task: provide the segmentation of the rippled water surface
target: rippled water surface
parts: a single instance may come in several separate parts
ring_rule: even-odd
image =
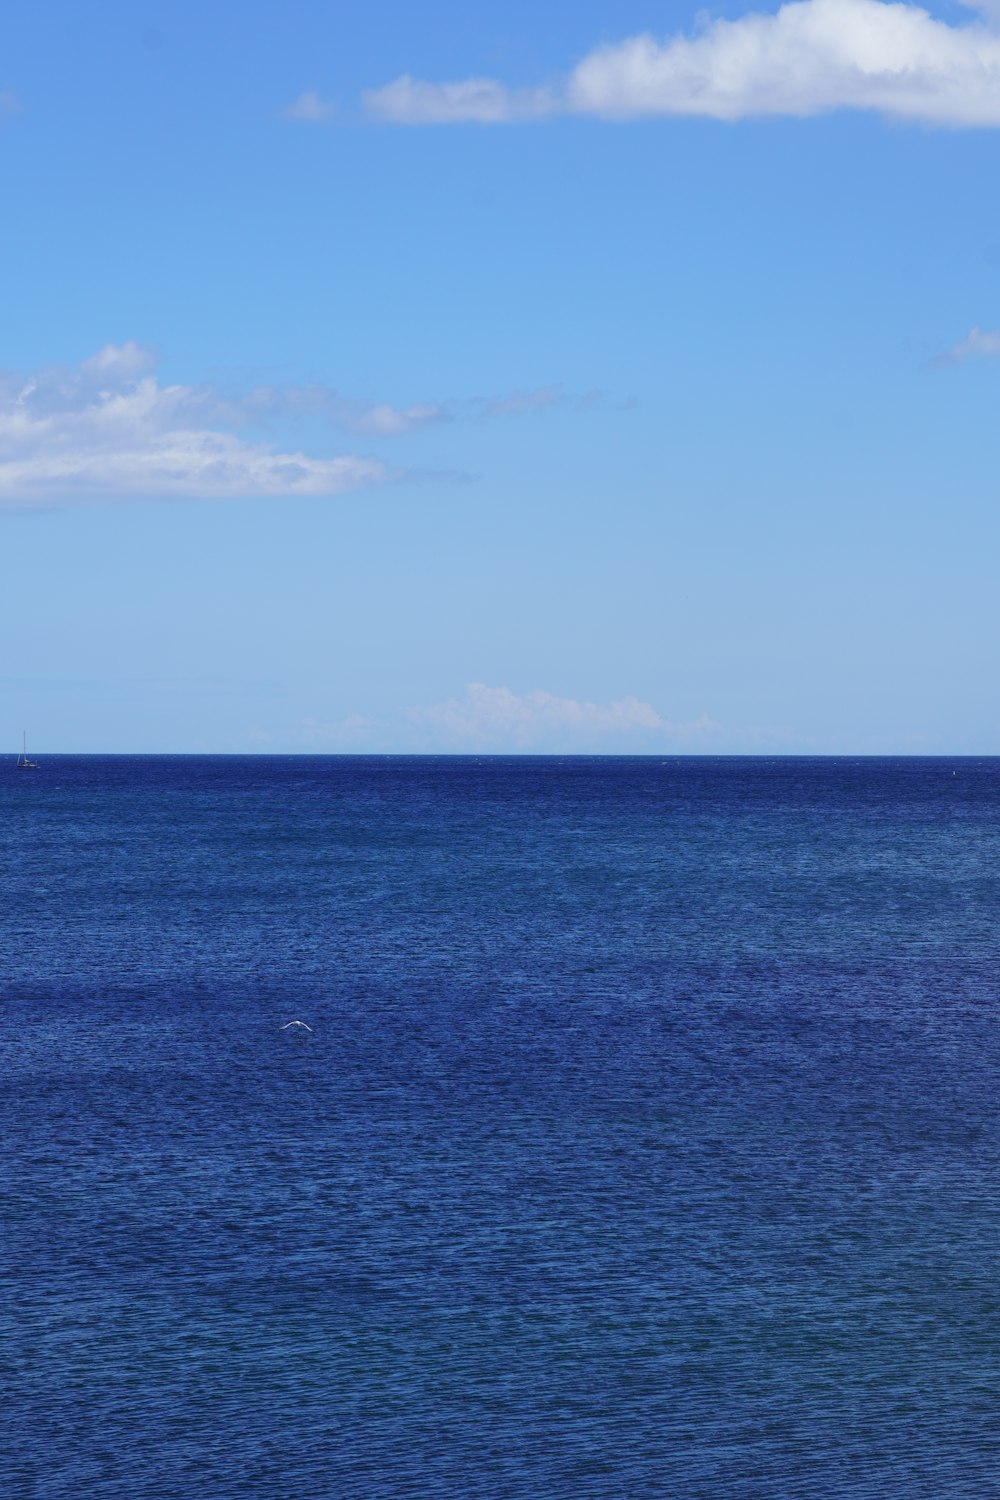
[[[9,1500],[674,1500],[1000,1497],[1000,761],[52,758],[37,772],[0,771],[2,896],[0,1486]],[[278,1029],[294,1017],[314,1028],[311,1036]]]

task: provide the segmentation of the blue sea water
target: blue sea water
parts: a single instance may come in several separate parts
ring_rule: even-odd
[[[7,1500],[760,1500],[1000,1497],[1000,760],[55,757],[36,772],[0,771],[2,851],[0,1487]],[[314,1034],[280,1031],[294,1017]]]

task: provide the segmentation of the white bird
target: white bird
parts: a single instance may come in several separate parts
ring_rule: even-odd
[[[315,1034],[312,1028],[305,1023],[299,1020],[294,1020],[287,1023],[279,1029],[283,1031],[293,1028],[299,1028],[311,1034]]]

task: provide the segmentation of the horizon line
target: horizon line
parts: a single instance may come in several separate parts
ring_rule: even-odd
[[[352,751],[339,750],[317,751],[203,751],[133,751],[121,750],[47,751],[34,749],[31,755],[51,759],[223,759],[378,760],[397,759],[420,760],[500,760],[647,760],[651,761],[770,760],[1000,760],[1000,751],[965,752],[953,751],[723,751],[654,751],[632,752],[596,751],[525,751],[503,750],[459,751]]]

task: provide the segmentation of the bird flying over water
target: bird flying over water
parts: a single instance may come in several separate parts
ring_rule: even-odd
[[[298,1020],[292,1020],[281,1027],[280,1030],[285,1031],[294,1028],[300,1029],[311,1034],[315,1034],[312,1028],[302,1021]]]

